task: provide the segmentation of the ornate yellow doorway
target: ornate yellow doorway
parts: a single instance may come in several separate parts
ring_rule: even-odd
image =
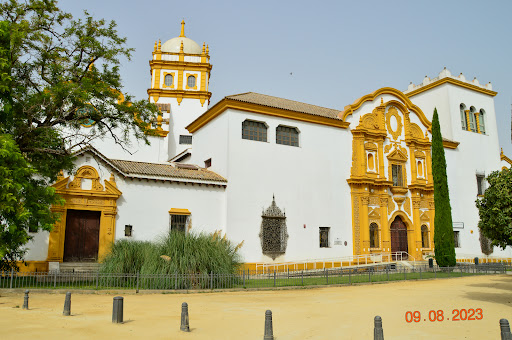
[[[94,167],[85,165],[79,168],[72,182],[69,177],[60,177],[53,186],[58,194],[66,200],[65,205],[52,207],[53,211],[60,213],[60,220],[56,222],[50,234],[47,261],[56,262],[63,262],[66,243],[68,248],[79,247],[80,249],[76,250],[68,249],[66,256],[66,260],[82,257],[91,260],[101,260],[107,253],[115,238],[115,219],[117,212],[117,200],[122,194],[117,188],[113,173],[109,180],[104,180],[104,186],[100,183],[100,179],[97,171]],[[82,230],[75,220],[84,220],[83,215],[92,215],[91,219],[96,220],[99,216],[99,231],[91,231],[90,235],[78,235]],[[94,233],[98,233],[97,241],[92,239],[97,245],[87,246],[90,253],[93,246],[92,254],[77,254],[81,251],[80,242],[94,238]],[[92,227],[87,229],[95,229],[93,222],[86,222]],[[69,232],[74,235],[65,235]]]

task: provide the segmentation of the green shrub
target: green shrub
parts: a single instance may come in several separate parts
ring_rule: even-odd
[[[213,234],[201,233],[186,233],[175,231],[171,231],[155,242],[124,240],[120,240],[113,244],[111,251],[103,261],[101,271],[109,273],[123,273],[158,274],[207,274],[212,272],[218,274],[236,274],[241,263],[241,258],[238,252],[239,246],[234,246],[232,242],[225,238],[221,238],[217,232]]]

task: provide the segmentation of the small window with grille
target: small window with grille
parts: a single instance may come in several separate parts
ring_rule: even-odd
[[[265,123],[256,121],[246,120],[242,123],[242,139],[244,139],[267,142],[267,127]]]
[[[170,214],[170,228],[172,231],[176,231],[185,232],[187,228],[188,219],[190,215],[182,215]]]
[[[370,225],[370,248],[379,248],[380,243],[379,242],[379,236],[378,225],[374,222],[373,221]]]
[[[279,144],[294,146],[299,146],[299,133],[297,128],[279,125],[276,129],[276,143]]]
[[[485,189],[485,176],[483,175],[476,175],[477,183],[477,195],[481,196],[484,195]]]
[[[320,246],[321,248],[328,247],[329,247],[329,235],[330,227],[320,227],[319,230],[319,234]]]
[[[165,74],[164,80],[165,86],[168,86],[169,87],[173,86],[173,75],[169,74],[167,74],[166,76]]]
[[[186,135],[180,135],[179,143],[182,144],[190,144],[191,146],[192,142],[192,136]]]
[[[190,88],[194,88],[196,85],[196,77],[194,76],[188,76],[187,81],[187,87]]]
[[[459,235],[460,237],[460,233],[461,232],[457,231],[452,232],[454,233],[454,247],[456,248],[460,248],[460,240]]]
[[[403,167],[402,165],[394,164],[392,164],[392,176],[393,186],[395,186],[402,187],[403,185],[403,170],[402,172]]]
[[[422,225],[421,228],[422,246],[422,248],[429,248],[429,243],[428,228],[426,225]]]

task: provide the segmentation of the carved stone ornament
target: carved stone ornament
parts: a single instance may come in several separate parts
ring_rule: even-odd
[[[388,109],[388,111],[386,115],[386,124],[388,132],[392,135],[392,136],[395,141],[402,133],[402,121],[397,109],[393,106]],[[396,125],[395,129],[393,129],[391,121],[391,120],[393,116],[396,120]]]
[[[276,204],[274,196],[271,204],[262,214],[262,221],[259,236],[261,241],[262,251],[263,254],[270,257],[274,260],[279,256],[285,254],[287,245],[288,236],[286,226],[286,216]]]

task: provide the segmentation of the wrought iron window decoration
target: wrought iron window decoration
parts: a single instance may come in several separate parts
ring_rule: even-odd
[[[286,216],[276,204],[274,195],[273,200],[271,205],[267,209],[262,212],[262,221],[259,236],[261,241],[262,251],[263,254],[270,257],[274,260],[279,256],[284,254],[286,250],[288,236],[286,226]]]

